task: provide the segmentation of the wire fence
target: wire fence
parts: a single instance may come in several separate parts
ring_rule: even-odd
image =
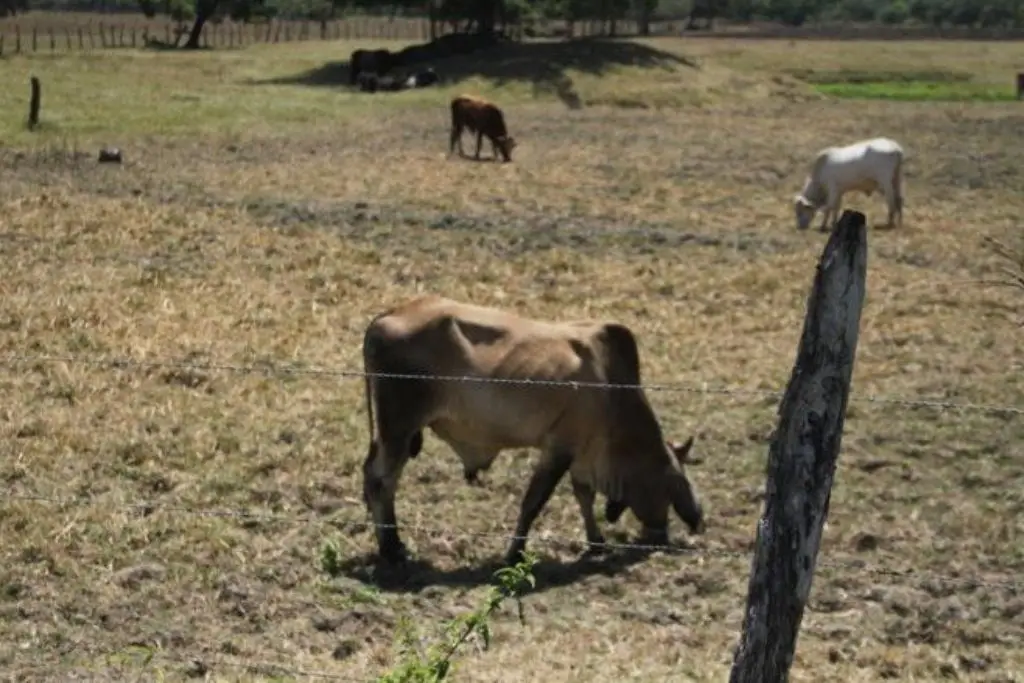
[[[711,394],[767,400],[780,400],[784,393],[776,391],[680,382],[667,383],[615,384],[599,382],[521,378],[505,378],[476,375],[443,375],[427,374],[371,373],[354,369],[333,369],[266,361],[249,365],[213,362],[201,363],[158,358],[144,359],[63,354],[14,354],[0,357],[0,366],[51,364],[83,365],[119,370],[163,369],[196,372],[216,372],[247,375],[282,376],[293,375],[361,380],[369,377],[413,381],[439,381],[534,386],[565,387],[576,389],[641,390],[653,392]],[[851,393],[850,402],[857,402],[913,408],[976,412],[1008,417],[1024,415],[1024,406],[962,402],[936,397],[919,398]]]

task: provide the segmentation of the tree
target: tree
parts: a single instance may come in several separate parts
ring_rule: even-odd
[[[0,0],[0,18],[11,16],[28,9],[28,0]]]
[[[142,11],[148,17],[152,17],[159,13],[164,13],[179,21],[191,20],[193,24],[184,48],[189,49],[198,49],[203,28],[208,21],[227,16],[236,21],[250,21],[256,17],[273,15],[274,9],[266,5],[265,0],[139,0]]]

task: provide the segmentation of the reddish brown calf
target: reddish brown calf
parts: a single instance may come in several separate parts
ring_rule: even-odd
[[[479,160],[483,136],[487,136],[491,142],[495,161],[500,153],[505,162],[511,161],[511,152],[517,143],[508,133],[501,109],[494,104],[481,98],[469,95],[461,95],[454,98],[451,103],[452,124],[450,142],[449,157],[458,143],[459,153],[464,155],[461,140],[464,128],[477,135],[475,158]]]

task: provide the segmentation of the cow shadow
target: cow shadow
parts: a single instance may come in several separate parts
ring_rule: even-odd
[[[476,50],[469,54],[454,54],[442,56],[430,48],[431,43],[412,46],[402,52],[407,56],[389,72],[400,77],[431,66],[439,74],[441,86],[455,86],[465,81],[476,78],[487,80],[498,86],[514,83],[531,83],[536,94],[554,94],[570,109],[580,108],[582,104],[569,72],[598,76],[620,67],[627,66],[649,69],[677,69],[680,65],[699,70],[699,64],[693,59],[629,40],[589,37],[569,40],[517,42],[503,40],[489,47]],[[350,65],[347,60],[326,63],[305,71],[281,77],[248,81],[253,85],[297,85],[313,87],[344,87],[350,84]]]
[[[374,553],[344,559],[338,566],[337,575],[370,585],[383,592],[396,593],[417,593],[429,587],[474,588],[489,585],[499,585],[494,574],[504,566],[497,557],[477,565],[443,569],[424,558],[410,559],[398,566],[382,562]],[[614,550],[600,555],[583,554],[575,560],[564,562],[542,556],[531,571],[537,583],[529,592],[535,593],[566,586],[591,576],[601,575],[612,577],[648,559],[654,551],[646,546]],[[658,550],[670,554],[683,556],[694,551],[690,546],[674,545]]]

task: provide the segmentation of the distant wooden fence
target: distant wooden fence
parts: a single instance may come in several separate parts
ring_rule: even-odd
[[[28,25],[10,20],[0,23],[0,55],[78,50],[144,47],[153,43],[182,44],[192,24],[159,19],[147,20],[140,15],[138,19],[106,21],[100,20],[77,25],[61,22],[43,22],[38,25]],[[425,18],[387,18],[367,16],[324,21],[300,20],[278,20],[251,24],[226,21],[206,24],[201,35],[201,47],[232,48],[254,44],[317,40],[428,40],[430,35],[429,21]],[[608,21],[575,21],[571,25],[556,27],[551,33],[552,37],[581,37],[605,35],[634,36],[640,32],[635,21],[616,21],[613,28]],[[684,21],[672,22],[651,22],[651,34],[663,34],[681,31]],[[441,35],[452,32],[450,27],[439,23],[436,28]]]
[[[162,19],[148,19],[142,15],[114,15],[106,20],[80,19],[55,13],[45,20],[27,21],[17,17],[0,20],[0,56],[29,53],[112,48],[141,48],[153,43],[182,44],[192,24]],[[389,40],[422,41],[430,38],[429,22],[426,18],[351,16],[327,21],[299,20],[279,20],[250,24],[226,21],[206,24],[201,36],[201,48],[236,48],[253,44],[317,40]],[[1024,29],[985,29],[832,25],[828,24],[787,27],[761,23],[733,24],[722,23],[713,31],[686,31],[692,37],[826,40],[1024,40]],[[605,36],[634,37],[640,34],[638,22],[630,20],[581,20],[577,21],[550,21],[524,29],[526,34],[556,38]],[[651,36],[683,36],[686,18],[650,22]],[[437,23],[438,35],[452,32],[450,25]]]
[[[200,43],[202,47],[233,48],[259,43],[272,43],[315,40],[377,39],[415,40],[429,38],[429,23],[424,19],[400,19],[390,20],[368,17],[321,22],[317,21],[276,21],[254,24],[228,22],[208,23],[203,30]],[[120,48],[140,48],[154,43],[173,44],[183,43],[192,25],[168,21],[155,20],[150,22],[109,22],[99,21],[82,26],[23,26],[15,24],[0,28],[0,55],[36,52]]]

